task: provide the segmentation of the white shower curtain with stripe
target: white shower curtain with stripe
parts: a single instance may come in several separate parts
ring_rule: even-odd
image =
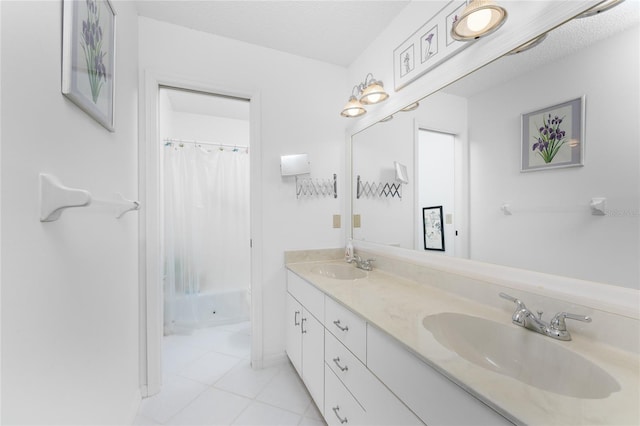
[[[249,208],[249,156],[246,149],[223,149],[184,144],[184,146],[167,146],[164,150],[164,199],[165,305],[165,328],[174,329],[195,326],[199,318],[197,298],[204,293],[217,293],[242,289],[248,290],[250,285]]]

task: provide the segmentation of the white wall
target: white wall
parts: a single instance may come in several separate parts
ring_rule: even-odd
[[[552,66],[539,67],[522,76],[476,95],[469,100],[469,123],[471,159],[471,256],[477,260],[636,288],[640,285],[639,257],[640,172],[638,167],[640,130],[638,126],[639,108],[639,49],[640,31],[636,27],[554,62]],[[519,173],[521,114],[582,96],[586,95],[585,167]],[[608,216],[591,216],[587,205],[592,197],[607,197]],[[506,201],[514,210],[513,216],[506,216],[498,209]],[[577,206],[583,206],[581,211],[574,211]]]
[[[349,92],[344,68],[145,18],[139,18],[139,47],[141,72],[150,71],[192,80],[217,87],[248,88],[260,92],[262,113],[260,135],[262,158],[262,205],[251,206],[262,214],[263,237],[262,268],[262,281],[254,284],[261,286],[263,298],[263,350],[265,359],[284,357],[284,310],[286,283],[283,253],[285,249],[327,248],[344,245],[344,229],[332,229],[332,215],[343,211],[345,197],[344,150],[345,119],[338,116]],[[280,155],[309,153],[312,177],[329,178],[335,172],[338,176],[338,198],[296,199],[294,179],[280,177]]]
[[[18,2],[2,1],[2,42],[2,130],[2,213],[2,424],[126,424],[132,420],[139,401],[138,358],[137,213],[129,213],[118,221],[109,211],[95,207],[65,211],[59,221],[44,224],[39,221],[38,174],[44,171],[55,175],[68,186],[87,189],[97,197],[110,198],[117,191],[135,200],[137,191],[137,45],[137,13],[130,3],[112,2],[118,14],[116,118],[116,133],[110,133],[61,94],[61,2]]]

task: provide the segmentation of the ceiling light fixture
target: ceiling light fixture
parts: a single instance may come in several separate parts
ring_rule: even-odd
[[[544,33],[527,42],[507,53],[507,55],[512,55],[524,52],[533,48],[543,42],[546,38],[548,34],[549,33]]]
[[[407,112],[412,111],[418,108],[419,106],[419,102],[415,102],[401,109],[402,112]]]
[[[386,100],[389,96],[384,89],[382,81],[376,80],[371,73],[368,73],[363,82],[353,87],[351,95],[341,114],[344,117],[352,118],[360,116],[367,112],[363,105],[372,105]],[[357,96],[361,96],[358,100]]]
[[[471,0],[465,8],[460,16],[456,17],[451,30],[451,36],[455,39],[461,41],[470,41],[491,34],[503,25],[507,18],[507,11],[503,7],[499,6],[492,0]]]
[[[596,6],[577,16],[577,18],[584,18],[596,15],[603,12],[608,10],[618,5],[625,0],[606,0]]]

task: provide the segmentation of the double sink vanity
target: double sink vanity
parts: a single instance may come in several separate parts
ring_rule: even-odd
[[[541,312],[534,314],[526,308],[527,293],[396,259],[378,258],[372,271],[365,271],[340,259],[338,250],[286,253],[287,279],[287,353],[328,424],[426,424],[430,425],[447,424],[499,425],[504,424],[587,424],[640,425],[639,398],[639,366],[637,349],[617,347],[614,340],[600,339],[607,327],[615,328],[616,316],[593,308],[550,299],[547,306],[539,305],[541,299],[535,299],[531,306],[537,308],[560,307],[561,312],[546,323]],[[637,333],[638,318],[619,317],[623,332]],[[546,335],[555,334],[558,327],[567,329],[562,337]],[[565,317],[576,321],[564,323]],[[408,276],[400,270],[412,271]]]

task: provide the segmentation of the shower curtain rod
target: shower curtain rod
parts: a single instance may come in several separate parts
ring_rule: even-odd
[[[248,149],[248,146],[244,145],[227,144],[205,141],[189,140],[183,139],[169,138],[164,139],[165,143],[178,143],[182,144],[186,143],[198,145],[205,145],[223,147],[243,149]]]

